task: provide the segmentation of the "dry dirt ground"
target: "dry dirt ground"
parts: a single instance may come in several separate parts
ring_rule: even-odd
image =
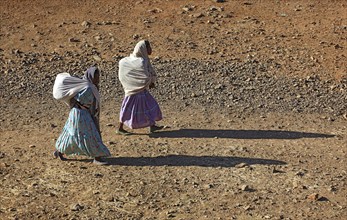
[[[108,160],[111,165],[101,167],[93,165],[88,157],[70,157],[67,163],[52,159],[54,144],[66,120],[68,109],[48,94],[32,93],[21,96],[15,91],[25,91],[25,86],[32,81],[39,87],[39,80],[56,75],[54,59],[68,52],[75,55],[64,63],[67,72],[82,68],[78,63],[79,58],[102,64],[114,62],[115,70],[119,58],[129,54],[137,40],[147,37],[153,43],[154,59],[164,61],[196,60],[226,62],[251,62],[264,64],[268,75],[274,78],[281,77],[305,79],[312,76],[333,82],[340,87],[339,94],[345,94],[347,71],[346,59],[347,35],[347,2],[342,1],[235,1],[227,0],[221,3],[211,0],[179,1],[121,1],[115,0],[87,1],[43,1],[1,0],[0,5],[0,53],[1,57],[0,114],[0,219],[345,219],[347,215],[346,154],[347,139],[346,114],[335,115],[329,112],[261,111],[244,112],[232,103],[230,111],[213,106],[202,106],[197,103],[184,107],[179,99],[164,99],[165,94],[156,93],[161,103],[165,119],[160,123],[168,127],[155,134],[148,134],[146,129],[138,130],[136,136],[117,136],[115,132],[120,104],[122,97],[113,93],[105,96],[101,118],[102,137],[113,155]],[[32,71],[25,70],[28,63],[21,63],[22,53],[40,60],[29,59]],[[51,90],[52,84],[42,86],[44,93]],[[105,71],[105,76],[117,73]]]

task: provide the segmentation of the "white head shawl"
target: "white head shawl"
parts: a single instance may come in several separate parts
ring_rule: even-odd
[[[125,92],[125,96],[128,96],[136,94],[146,89],[148,89],[150,84],[155,82],[156,78],[156,75],[150,62],[149,59],[146,45],[145,40],[141,40],[141,41],[137,43],[132,54],[128,57],[123,58],[119,62],[119,71],[118,73],[119,79],[123,87]]]
[[[148,55],[147,47],[146,42],[146,40],[140,40],[136,45],[132,54],[129,55],[135,57],[140,57],[144,59],[145,65],[145,67],[152,77],[155,77],[156,75],[154,70],[150,62]]]

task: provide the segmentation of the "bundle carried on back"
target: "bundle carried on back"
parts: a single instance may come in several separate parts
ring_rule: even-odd
[[[53,97],[58,100],[60,100],[64,102],[68,105],[70,104],[70,99],[74,97],[77,93],[89,87],[94,87],[89,81],[85,79],[81,79],[70,75],[71,74],[64,72],[66,73],[61,73],[57,75],[54,83],[53,90]]]

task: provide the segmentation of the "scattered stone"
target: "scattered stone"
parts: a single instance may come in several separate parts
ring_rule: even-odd
[[[134,34],[133,36],[133,40],[134,39],[136,40],[140,38],[140,35],[136,34]]]
[[[245,211],[251,210],[253,208],[249,205],[243,207]]]
[[[204,187],[206,189],[210,189],[214,187],[214,185],[212,184],[205,184]]]
[[[162,12],[162,9],[158,8],[153,8],[155,9],[148,10],[148,12],[153,13],[158,13]]]
[[[251,191],[252,189],[247,185],[242,185],[240,189],[243,191]]]
[[[28,146],[30,147],[28,148],[35,148],[37,146],[32,144]]]
[[[197,14],[193,14],[192,17],[197,18],[198,18],[204,17],[204,14],[200,13],[195,13]]]
[[[0,163],[0,168],[5,168],[9,166],[8,164],[4,163]]]
[[[101,178],[103,177],[103,174],[99,173],[95,173],[94,176],[94,177]]]
[[[6,154],[4,152],[0,152],[0,159],[4,158]]]
[[[246,163],[238,163],[240,164],[236,164],[235,167],[238,168],[242,168],[250,166]]]
[[[87,21],[84,21],[80,24],[83,26],[89,28],[91,25],[91,23]]]
[[[276,169],[277,168],[273,168],[272,171],[272,173],[286,173],[284,171]]]
[[[80,211],[84,209],[84,206],[78,203],[76,204],[74,204],[70,206],[70,210],[73,211]]]
[[[80,42],[80,40],[76,38],[69,38],[69,42]]]
[[[314,193],[308,196],[307,197],[308,200],[314,201],[318,201],[319,198],[319,194],[318,193]]]
[[[99,62],[103,60],[102,59],[101,57],[97,55],[93,55],[93,58],[94,60]]]
[[[186,12],[192,11],[194,7],[190,6],[186,6],[181,9]]]

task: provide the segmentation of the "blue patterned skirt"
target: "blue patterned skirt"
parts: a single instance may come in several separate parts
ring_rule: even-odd
[[[78,108],[74,107],[70,111],[68,120],[66,122],[62,132],[56,142],[56,149],[60,152],[67,155],[75,154],[78,155],[85,155],[91,157],[105,157],[111,155],[107,147],[103,143],[99,132],[88,110]]]

